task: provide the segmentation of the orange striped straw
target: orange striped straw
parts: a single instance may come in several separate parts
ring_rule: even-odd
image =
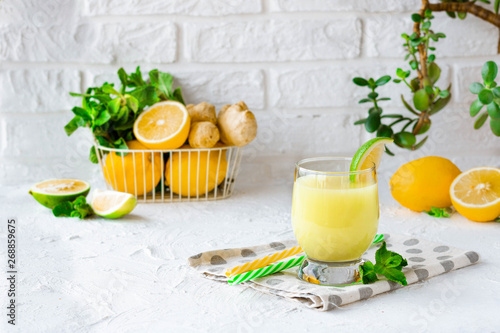
[[[303,251],[300,246],[297,246],[292,248],[281,251],[273,254],[244,264],[227,270],[225,274],[228,277],[232,277],[236,275],[241,274],[253,270],[268,266],[268,265],[280,260],[294,255]]]

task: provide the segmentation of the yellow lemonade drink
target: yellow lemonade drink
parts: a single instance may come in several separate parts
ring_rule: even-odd
[[[356,260],[368,249],[377,231],[379,215],[378,190],[376,177],[364,177],[360,174],[353,182],[352,175],[337,175],[309,174],[296,179],[293,190],[292,215],[292,221],[294,232],[299,244],[307,255],[314,260],[330,262],[338,262]]]

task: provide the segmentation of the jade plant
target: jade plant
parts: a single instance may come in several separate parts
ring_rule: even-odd
[[[480,116],[475,120],[474,128],[478,129],[482,127],[489,117],[490,119],[490,128],[494,135],[500,136],[500,89],[495,81],[498,73],[498,67],[494,61],[488,61],[483,65],[481,73],[483,79],[483,83],[477,82],[472,83],[469,88],[470,92],[477,95],[477,99],[471,104],[470,111],[471,117],[475,117],[486,105],[486,110],[482,112]]]
[[[490,5],[490,0],[469,1],[465,0],[444,0],[440,3],[433,4],[426,0],[422,0],[422,6],[419,12],[411,15],[411,19],[414,23],[412,32],[400,35],[404,41],[403,46],[406,51],[405,59],[408,63],[410,69],[397,68],[393,82],[397,84],[404,84],[413,96],[408,102],[401,94],[401,102],[409,113],[403,114],[384,114],[379,102],[390,100],[386,97],[380,97],[376,89],[390,82],[391,78],[388,74],[377,79],[356,77],[352,81],[357,85],[371,89],[366,98],[361,99],[358,103],[373,103],[368,112],[368,116],[355,122],[356,125],[363,125],[368,133],[376,133],[377,137],[389,137],[394,139],[394,143],[403,149],[416,150],[423,146],[428,138],[427,134],[423,139],[418,138],[428,131],[432,123],[430,117],[443,110],[451,98],[451,85],[443,89],[436,85],[442,71],[436,62],[436,48],[434,43],[447,36],[443,33],[434,31],[432,25],[433,11],[445,11],[450,17],[455,18],[465,19],[468,12],[500,28],[500,17],[499,13],[500,0],[495,0],[493,12],[477,4],[479,1]],[[488,112],[481,114],[474,127],[479,127],[491,116],[490,123],[493,133],[500,136],[500,112],[498,100],[500,91],[496,87],[494,81],[497,71],[489,62],[487,74],[483,74],[484,84],[474,84],[474,91],[481,95],[471,109],[471,115],[476,115],[485,104]],[[393,155],[387,148],[386,153]],[[498,49],[500,54],[500,41]]]

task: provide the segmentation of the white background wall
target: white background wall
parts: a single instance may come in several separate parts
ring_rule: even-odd
[[[244,100],[255,113],[259,124],[258,139],[245,149],[242,181],[278,179],[293,169],[293,161],[303,156],[342,154],[352,154],[361,143],[371,137],[361,127],[351,124],[365,115],[367,108],[356,101],[367,92],[351,83],[354,76],[394,74],[397,67],[404,66],[401,33],[411,31],[410,14],[421,6],[418,0],[223,0],[217,1],[175,0],[0,0],[0,184],[37,181],[53,177],[95,177],[99,169],[88,161],[89,133],[81,129],[68,139],[62,128],[72,116],[70,109],[81,101],[68,96],[68,91],[80,91],[86,87],[106,81],[116,81],[115,73],[122,65],[130,72],[139,64],[144,71],[156,68],[172,73],[182,87],[186,101],[192,103],[207,101],[218,106]],[[480,79],[480,68],[486,60],[500,60],[497,54],[498,29],[472,16],[463,21],[449,19],[444,13],[436,13],[435,30],[446,33],[448,38],[437,44],[437,62],[444,70],[439,84],[443,89],[452,81],[454,97],[448,107],[434,118],[429,140],[421,151],[413,153],[394,148],[398,157],[386,159],[387,168],[394,168],[407,160],[433,154],[452,158],[462,169],[481,164],[500,165],[500,139],[492,135],[487,126],[476,132],[467,111],[474,96],[468,92],[468,84]],[[379,91],[394,100],[385,103],[385,111],[405,112],[398,97],[403,87],[392,84]]]

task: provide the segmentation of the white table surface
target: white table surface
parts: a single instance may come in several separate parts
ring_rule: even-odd
[[[473,223],[456,214],[449,219],[437,219],[402,208],[391,198],[386,184],[380,181],[381,213],[379,232],[408,234],[477,252],[482,256],[478,264],[327,312],[308,309],[299,304],[240,286],[232,286],[204,279],[188,267],[186,260],[189,256],[206,250],[253,245],[293,237],[290,220],[291,182],[263,185],[244,183],[236,185],[236,190],[231,198],[215,202],[155,204],[141,204],[128,216],[120,220],[56,218],[27,194],[30,185],[0,188],[1,231],[0,252],[2,260],[6,262],[6,221],[9,216],[18,220],[18,288],[17,324],[15,328],[6,324],[5,309],[0,317],[2,331],[36,332],[351,332],[355,330],[375,332],[412,332],[424,331],[447,332],[500,332],[500,223]],[[6,303],[6,278],[0,275],[3,310]]]

